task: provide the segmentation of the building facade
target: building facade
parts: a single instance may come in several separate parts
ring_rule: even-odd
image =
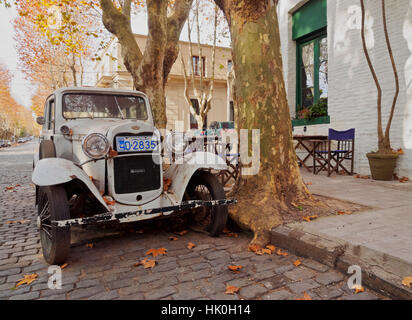
[[[377,150],[377,91],[362,49],[361,32],[361,9],[359,0],[280,0],[278,10],[285,78],[294,132],[301,135],[328,135],[328,128],[339,130],[356,129],[355,152],[355,171],[362,174],[370,174],[366,153]],[[399,74],[400,92],[391,131],[391,142],[394,149],[402,148],[406,153],[398,158],[397,175],[412,177],[412,0],[387,0],[386,5],[388,28],[395,60]],[[381,1],[365,0],[366,14],[366,38],[369,51],[383,90],[383,125],[387,122],[395,91],[395,83],[391,63],[386,46],[382,18]],[[320,113],[318,117],[308,120],[302,119],[302,110],[314,104],[321,107],[327,104],[327,114]]]
[[[215,86],[212,103],[212,107],[207,116],[208,125],[214,121],[233,121],[234,114],[231,91],[228,85],[228,73],[232,68],[231,52],[231,48],[217,47],[216,52],[215,75]],[[167,120],[168,119],[167,129],[175,129],[175,125],[176,121],[181,121],[184,125],[183,130],[194,129],[198,127],[195,119],[190,113],[184,94],[185,83],[184,80],[184,73],[180,55],[171,69],[168,79],[166,90]],[[107,48],[105,53],[102,58],[95,66],[94,70],[96,73],[96,87],[107,87],[133,89],[132,78],[124,66],[121,55],[121,46],[114,38]],[[197,44],[193,44],[193,57],[191,57],[189,43],[187,42],[180,42],[181,51],[180,53],[185,61],[189,79],[191,78],[190,73],[190,59],[194,59],[196,79],[200,79],[199,68],[196,68],[196,64],[199,60],[199,52]],[[203,72],[204,80],[204,84],[208,87],[212,73],[212,59],[213,47],[208,45],[202,45]],[[143,52],[146,42],[146,36],[140,35],[135,35],[139,47]],[[195,97],[192,91],[192,101],[196,107]],[[198,81],[196,86],[199,87]]]

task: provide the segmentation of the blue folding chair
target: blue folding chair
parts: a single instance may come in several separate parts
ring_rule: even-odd
[[[344,131],[337,131],[329,128],[329,133],[328,140],[320,141],[322,140],[314,140],[313,153],[313,166],[314,174],[317,174],[323,170],[327,170],[329,177],[334,171],[338,174],[340,169],[349,175],[353,175],[354,171],[354,161],[355,139],[355,129],[352,129]],[[345,167],[344,161],[350,161],[351,166],[350,170]],[[335,142],[333,146],[331,142]]]

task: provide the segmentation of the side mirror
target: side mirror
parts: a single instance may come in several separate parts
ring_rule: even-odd
[[[45,123],[46,122],[44,117],[40,116],[41,117],[37,117],[36,120],[36,121],[38,124],[43,126]]]

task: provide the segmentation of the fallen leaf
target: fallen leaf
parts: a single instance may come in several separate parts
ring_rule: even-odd
[[[397,151],[398,154],[400,155],[404,155],[405,154],[402,148],[399,148]]]
[[[20,184],[16,184],[15,187],[20,187],[21,185]]]
[[[400,184],[401,183],[404,183],[410,181],[409,178],[405,177],[403,177],[399,179]]]
[[[60,267],[62,270],[66,268],[68,265],[68,263],[66,263],[61,266]]]
[[[232,286],[227,285],[225,293],[228,294],[232,294],[232,295],[239,292],[240,289],[238,287]]]
[[[310,295],[305,292],[304,293],[304,294],[302,298],[295,299],[298,300],[312,300],[312,297]]]
[[[262,248],[262,247],[256,244],[252,244],[248,246],[248,251],[255,252],[253,253],[261,252]]]
[[[188,250],[189,249],[192,249],[197,246],[193,243],[191,242],[190,241],[187,245]]]
[[[7,187],[5,189],[6,191],[10,191],[14,189],[14,187],[12,186]]]
[[[134,264],[134,267],[137,267],[141,265],[145,268],[143,269],[154,268],[156,266],[157,262],[156,260],[150,260],[147,258],[145,258],[145,259],[139,262]]]
[[[262,251],[263,254],[268,254],[270,255],[274,252],[272,250],[265,248],[263,248]]]
[[[288,253],[283,251],[280,249],[279,248],[276,252],[277,255],[282,256],[288,256]]]
[[[243,266],[241,265],[236,266],[234,265],[229,265],[228,268],[230,271],[237,273],[239,273],[239,270],[243,268]]]
[[[94,179],[93,176],[89,176],[90,180],[93,182]]]
[[[364,287],[360,285],[355,285],[351,288],[355,290],[355,294],[357,294],[365,291]]]
[[[37,279],[38,275],[34,273],[35,274],[25,275],[23,276],[25,277],[19,280],[18,281],[15,287],[16,288],[20,286],[20,285],[27,284],[29,285],[30,284]]]
[[[293,264],[297,267],[301,265],[302,264],[300,260],[296,260]]]
[[[265,247],[273,252],[276,250],[276,247],[272,245],[268,245]]]
[[[412,281],[412,277],[410,275],[409,277],[405,277],[402,281],[402,285],[407,286],[405,287],[411,288]]]
[[[4,223],[6,224],[22,224],[27,223],[32,221],[30,220],[19,220],[15,221],[8,221]]]
[[[186,235],[188,232],[187,230],[182,230],[184,231],[175,232],[175,234],[182,236]]]
[[[167,249],[163,248],[155,249],[151,248],[153,249],[149,249],[146,253],[146,255],[153,255],[151,256],[155,257],[159,255],[166,255],[167,253]]]
[[[92,243],[88,243],[87,242],[86,247],[91,249],[94,248],[94,244]]]
[[[178,239],[178,238],[174,236],[170,236],[168,239],[171,241],[177,241]]]
[[[316,215],[312,215],[314,216],[306,216],[302,218],[304,221],[310,222],[317,219],[319,217]]]
[[[308,186],[310,186],[314,183],[310,182],[304,183]]]
[[[350,211],[338,211],[337,214],[340,215],[350,215],[354,212]]]

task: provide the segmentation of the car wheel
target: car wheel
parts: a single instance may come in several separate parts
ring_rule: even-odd
[[[50,222],[53,221],[70,219],[69,203],[65,189],[61,186],[39,187],[38,204],[38,224],[44,259],[51,265],[59,265],[64,263],[68,255],[70,247],[70,227],[57,227]]]
[[[185,200],[202,200],[206,201],[215,200],[220,200],[227,199],[223,187],[215,176],[207,172],[198,172],[191,180],[185,192]],[[194,225],[208,232],[210,236],[218,236],[223,230],[226,225],[228,214],[227,206],[218,206],[214,207],[204,207],[193,210],[192,217],[192,221]]]

